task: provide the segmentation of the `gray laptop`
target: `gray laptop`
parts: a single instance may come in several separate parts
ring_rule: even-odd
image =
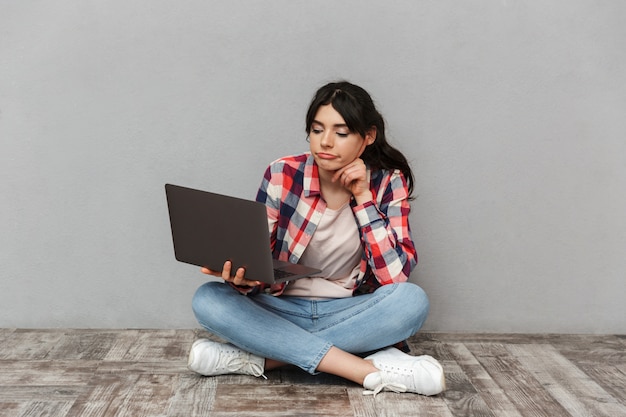
[[[229,260],[233,262],[233,271],[240,267],[246,268],[246,278],[271,284],[300,278],[317,274],[321,270],[301,265],[273,260],[271,253],[266,209],[264,204],[256,202],[170,184],[166,184],[165,188],[170,220],[175,256],[178,261],[219,271],[223,269],[224,261]]]

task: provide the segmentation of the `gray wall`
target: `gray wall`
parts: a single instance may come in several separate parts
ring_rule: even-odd
[[[162,184],[170,182],[253,198],[266,164],[280,156],[305,150],[304,113],[315,88],[328,81],[345,77],[371,91],[386,118],[393,141],[411,159],[418,181],[411,219],[421,262],[411,278],[431,294],[432,309],[426,330],[452,331],[625,333],[626,211],[626,1],[524,1],[216,1],[0,1],[0,327],[196,327],[189,305],[192,293],[205,277],[194,268],[174,261]]]

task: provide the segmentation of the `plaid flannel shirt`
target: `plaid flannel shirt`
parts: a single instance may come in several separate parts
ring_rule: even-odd
[[[417,255],[411,236],[408,220],[410,209],[407,184],[403,175],[399,170],[390,171],[384,170],[371,171],[367,169],[374,200],[358,206],[352,199],[351,205],[360,236],[363,250],[359,273],[354,289],[354,295],[372,292],[381,285],[407,281],[410,273],[417,263]],[[256,200],[266,205],[272,253],[275,259],[297,263],[314,234],[327,205],[321,197],[318,169],[311,154],[306,153],[276,160],[266,169]],[[282,294],[286,284],[282,283],[253,289],[276,295]]]

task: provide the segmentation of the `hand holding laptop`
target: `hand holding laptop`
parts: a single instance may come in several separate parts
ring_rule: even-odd
[[[210,275],[221,278],[225,281],[233,284],[237,286],[248,286],[252,287],[262,284],[258,281],[249,280],[244,277],[245,273],[245,268],[238,268],[234,276],[231,274],[232,264],[230,261],[226,261],[222,271],[214,271],[204,267],[201,268],[201,272]]]

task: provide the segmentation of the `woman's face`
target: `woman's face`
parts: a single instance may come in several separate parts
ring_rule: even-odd
[[[320,170],[331,173],[340,169],[352,162],[361,155],[367,146],[374,142],[375,138],[375,130],[368,132],[365,138],[358,133],[349,131],[342,116],[333,108],[331,104],[328,105],[320,106],[311,125],[309,134],[310,142],[310,150]]]

